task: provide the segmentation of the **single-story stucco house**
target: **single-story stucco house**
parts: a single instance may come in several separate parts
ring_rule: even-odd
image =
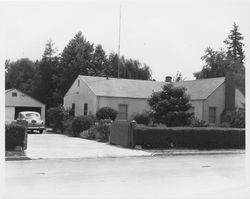
[[[45,104],[22,92],[14,88],[12,89],[5,90],[5,121],[6,123],[10,123],[11,122],[17,118],[19,112],[24,111],[35,111],[40,113],[43,120],[45,120]]]
[[[168,82],[164,82],[141,80],[122,79],[79,75],[74,82],[64,97],[64,108],[72,108],[75,116],[91,114],[95,114],[98,109],[107,106],[112,108],[118,111],[118,115],[117,119],[122,120],[131,120],[135,114],[150,110],[147,100],[153,92],[162,90],[162,86]],[[203,120],[208,124],[213,125],[219,125],[221,122],[221,116],[224,110],[232,109],[235,107],[244,108],[245,98],[239,89],[235,88],[233,82],[228,80],[231,78],[220,77],[218,78],[214,78],[176,82],[172,82],[174,86],[182,86],[186,88],[187,92],[190,96],[193,108],[192,109],[198,119]]]

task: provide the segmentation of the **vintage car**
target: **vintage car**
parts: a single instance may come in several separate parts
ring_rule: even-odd
[[[19,112],[17,119],[17,121],[27,121],[28,123],[28,125],[27,130],[31,132],[35,131],[39,131],[39,133],[43,133],[43,132],[45,128],[45,123],[41,118],[40,114],[38,112],[26,111],[22,111],[24,112]]]

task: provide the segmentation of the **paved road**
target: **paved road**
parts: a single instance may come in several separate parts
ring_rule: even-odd
[[[85,159],[60,159],[38,160],[16,161],[6,162],[6,177],[5,198],[33,198],[113,198],[117,199],[122,198],[188,198],[192,199],[213,198],[229,198],[234,199],[249,198],[250,194],[249,189],[246,188],[245,169],[245,154],[228,154],[226,155],[206,155],[184,156],[143,157],[109,158]]]
[[[95,141],[78,138],[65,136],[66,135],[54,134],[28,134],[28,144],[26,152],[26,156],[32,159],[39,159],[72,158],[86,158],[109,157],[116,157],[139,156],[150,156],[152,153],[136,150],[127,149],[115,146],[112,146],[106,143],[100,143]]]

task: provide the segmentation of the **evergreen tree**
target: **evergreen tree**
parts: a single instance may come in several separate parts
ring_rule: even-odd
[[[15,88],[27,94],[32,96],[33,86],[35,79],[35,72],[37,67],[37,63],[32,61],[27,58],[23,58],[13,62],[9,61],[11,60],[6,60],[5,65],[5,89]]]
[[[47,108],[49,108],[57,105],[61,100],[57,98],[55,98],[53,94],[55,91],[55,84],[54,77],[57,76],[57,69],[59,62],[58,57],[54,55],[57,51],[58,50],[54,47],[54,43],[52,40],[48,40],[48,42],[46,43],[44,52],[41,60],[37,69],[35,77],[36,81],[34,83],[34,89],[33,94],[36,98],[45,103]]]
[[[74,81],[78,75],[89,75],[91,68],[92,56],[94,49],[92,44],[86,40],[82,34],[82,32],[78,32],[74,37],[64,49],[61,55],[60,72],[60,78],[56,80],[58,80],[59,81],[57,86],[60,91],[60,94],[63,96],[69,88]]]
[[[244,43],[243,45],[242,40],[245,38],[241,35],[243,34],[239,32],[239,26],[235,23],[233,24],[233,28],[230,32],[230,36],[229,34],[228,37],[224,42],[227,46],[227,54],[228,58],[232,59],[234,63],[239,63],[243,65],[244,65],[244,61],[245,57],[243,49]]]
[[[184,126],[189,125],[190,117],[194,114],[190,112],[187,111],[191,108],[191,103],[189,102],[190,98],[186,93],[186,89],[183,87],[175,87],[171,84],[167,84],[163,86],[163,90],[158,92],[154,92],[148,100],[148,102],[153,112],[152,115],[154,122],[158,123],[162,123],[166,125],[167,126]]]
[[[206,48],[205,55],[201,58],[205,63],[201,71],[193,74],[198,79],[206,78],[221,77],[225,76],[227,72],[232,73],[234,77],[234,81],[237,87],[245,94],[245,70],[244,63],[245,57],[243,49],[244,45],[242,41],[244,37],[242,35],[239,31],[239,27],[234,22],[233,28],[230,32],[230,34],[224,42],[227,46],[227,51],[220,49],[219,51],[215,51],[211,48]]]
[[[96,46],[95,47],[92,58],[91,63],[91,67],[88,73],[88,75],[93,76],[105,76],[105,69],[108,63],[107,62],[107,56],[101,45],[100,44]]]

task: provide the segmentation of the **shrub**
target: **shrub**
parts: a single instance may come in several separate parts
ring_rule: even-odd
[[[107,142],[109,141],[110,131],[110,125],[112,121],[111,119],[104,119],[106,120],[101,120],[93,125],[89,130],[89,139],[96,139],[98,141],[103,142]]]
[[[54,130],[60,130],[62,134],[63,130],[63,124],[66,119],[69,118],[69,114],[68,111],[66,111],[62,105],[57,106],[59,107],[53,107],[49,109],[48,108],[47,114],[49,122],[49,125],[53,127]]]
[[[117,111],[109,107],[103,107],[101,108],[97,111],[96,116],[98,120],[105,119],[110,119],[114,121],[116,119],[117,115]]]
[[[24,142],[26,129],[25,126],[16,123],[12,123],[10,124],[6,124],[5,127],[5,149],[8,150],[14,150],[16,146],[19,146],[24,147]]]
[[[227,111],[225,117],[225,122],[229,124],[230,127],[235,128],[245,128],[245,111],[241,111],[236,109],[236,110],[231,111]]]
[[[72,122],[72,128],[73,136],[79,137],[80,133],[84,130],[88,130],[91,126],[92,124],[93,126],[94,122],[92,118],[93,117],[85,116],[77,116],[79,117],[75,117]]]
[[[72,123],[74,118],[72,117],[68,117],[70,118],[65,119],[63,123],[63,134],[70,135],[72,135]]]
[[[194,116],[190,118],[190,126],[193,127],[207,127],[208,126],[204,120],[200,120],[196,117]]]
[[[145,113],[137,114],[134,116],[134,120],[139,124],[149,125],[147,124],[149,124],[151,120],[150,121],[150,116],[148,112],[143,112]]]

